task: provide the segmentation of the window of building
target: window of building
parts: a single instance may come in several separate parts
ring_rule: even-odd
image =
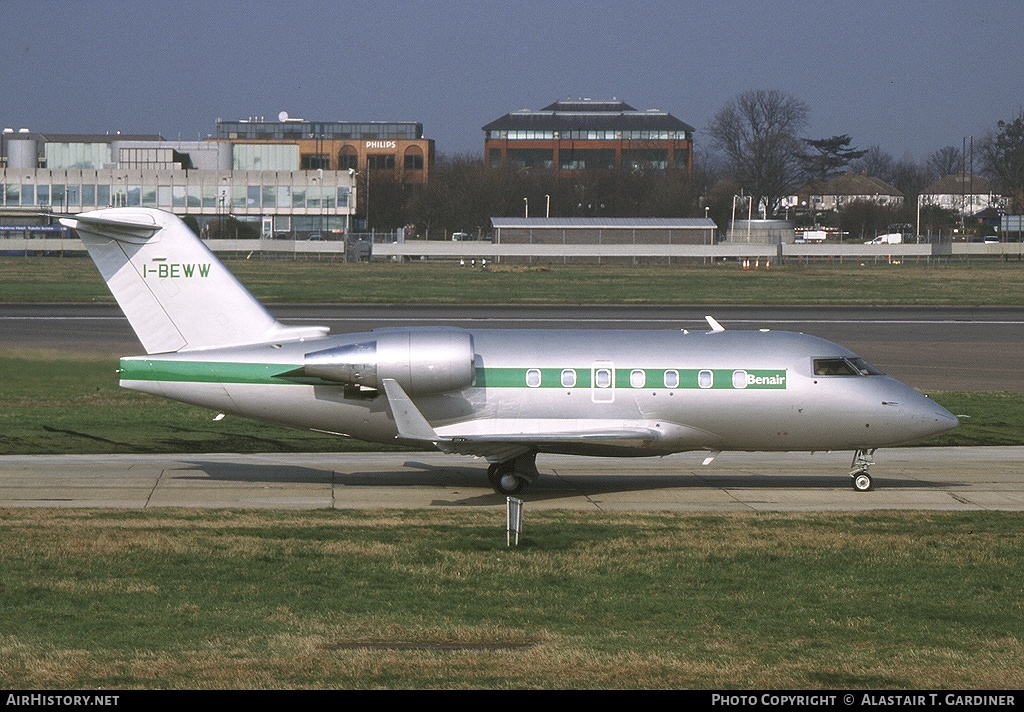
[[[674,153],[675,168],[678,170],[684,170],[688,169],[689,153],[688,149],[679,148],[675,148]]]
[[[661,171],[666,169],[668,165],[668,153],[667,149],[627,149],[622,152],[622,166],[624,170],[656,170]]]
[[[347,144],[340,149],[338,159],[338,169],[342,171],[347,170],[358,170],[358,156],[355,148]]]
[[[371,170],[393,170],[395,167],[395,156],[392,154],[371,154],[367,156],[368,166]]]
[[[319,169],[326,170],[330,170],[330,159],[328,155],[324,154],[302,154],[300,158],[300,168],[303,170],[315,170]]]
[[[550,149],[509,149],[507,155],[507,159],[510,165],[518,169],[527,168],[540,168],[551,169],[553,166],[553,151]]]
[[[559,161],[561,170],[577,170],[610,169],[614,167],[615,159],[615,151],[611,149],[567,149],[563,148],[560,152]]]
[[[423,170],[424,166],[424,157],[418,148],[410,148],[406,153],[404,157],[404,166],[405,170]]]

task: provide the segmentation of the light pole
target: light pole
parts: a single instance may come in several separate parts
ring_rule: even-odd
[[[369,209],[369,197],[370,193],[369,189],[370,167],[370,157],[367,156],[365,168],[365,192],[364,203],[366,214],[366,221],[365,230],[369,233],[369,218],[370,214]]]

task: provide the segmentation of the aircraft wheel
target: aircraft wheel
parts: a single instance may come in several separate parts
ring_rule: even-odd
[[[494,485],[495,489],[499,494],[512,495],[519,493],[526,484],[525,480],[512,473],[507,473],[498,477]]]
[[[867,472],[860,472],[853,476],[852,481],[854,489],[858,491],[869,491],[872,487],[872,480],[870,476]]]

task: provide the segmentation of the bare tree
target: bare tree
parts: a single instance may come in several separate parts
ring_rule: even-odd
[[[893,156],[876,144],[869,147],[865,155],[851,164],[851,168],[858,173],[875,177],[890,183],[894,181],[896,161]]]
[[[756,198],[768,214],[774,214],[781,200],[795,188],[800,178],[800,163],[798,158],[802,145],[798,135],[806,125],[809,111],[806,104],[790,94],[777,90],[749,90],[730,100],[712,119],[708,131],[716,147],[724,154],[730,174],[743,189]]]
[[[1012,199],[1014,209],[1018,211],[1024,209],[1024,110],[1011,122],[998,121],[996,132],[988,135],[982,140],[980,148],[982,162],[988,175],[993,179],[1002,193]]]
[[[939,179],[949,175],[960,174],[964,169],[964,158],[962,150],[954,146],[946,146],[932,153],[928,158],[926,164],[932,178]]]

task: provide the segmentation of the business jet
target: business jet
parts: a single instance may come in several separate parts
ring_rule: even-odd
[[[855,490],[870,490],[874,450],[916,441],[958,426],[958,418],[922,394],[892,378],[842,346],[806,334],[766,330],[727,330],[709,316],[707,329],[666,331],[461,329],[452,327],[380,328],[365,333],[329,335],[329,328],[281,324],[259,303],[177,216],[153,208],[109,208],[61,218],[63,224],[76,230],[147,353],[120,359],[121,386],[242,417],[380,443],[396,443],[486,459],[489,482],[498,493],[515,494],[539,477],[535,459],[540,452],[619,457],[660,456],[687,451],[704,451],[706,465],[721,451],[853,451],[850,479]]]

